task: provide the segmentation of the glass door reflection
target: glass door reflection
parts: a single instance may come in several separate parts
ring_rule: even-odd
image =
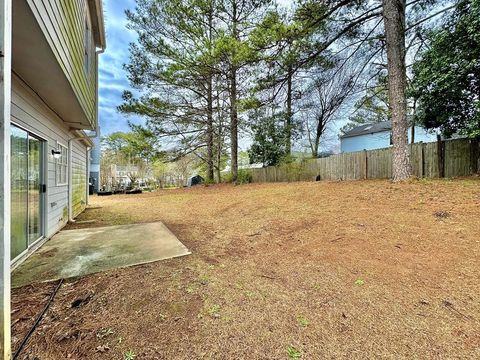
[[[43,204],[43,193],[42,189],[43,177],[43,151],[45,142],[24,130],[13,125],[11,127],[11,259],[13,260],[27,250],[29,246],[38,240],[43,236],[43,226],[42,222]]]
[[[14,259],[28,248],[28,133],[22,129],[12,126],[11,129],[11,258]]]
[[[28,184],[28,207],[29,245],[31,245],[41,237],[42,233],[42,219],[41,215],[42,205],[42,191],[41,187],[42,181],[42,142],[38,139],[30,135],[29,138],[29,154],[28,159],[29,163]]]

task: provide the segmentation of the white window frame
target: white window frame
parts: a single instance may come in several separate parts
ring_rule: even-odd
[[[60,151],[60,158],[55,159],[55,172],[56,186],[63,186],[68,185],[68,147],[63,144],[57,142],[57,151]],[[63,173],[61,172],[63,168]],[[64,176],[64,179],[61,177]]]

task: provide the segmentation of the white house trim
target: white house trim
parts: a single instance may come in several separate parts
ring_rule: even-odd
[[[12,4],[11,0],[0,0],[0,49],[1,53],[0,64],[0,151],[0,238],[0,344],[0,359],[10,359],[11,353],[10,324],[10,218],[10,131],[11,91],[11,62]]]

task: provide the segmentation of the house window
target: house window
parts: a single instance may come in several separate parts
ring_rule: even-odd
[[[56,185],[58,186],[63,185],[67,185],[68,181],[67,175],[68,171],[68,150],[66,146],[59,144],[58,143],[57,148],[60,152],[60,157],[56,159]]]

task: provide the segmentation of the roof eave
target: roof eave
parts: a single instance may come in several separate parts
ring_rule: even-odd
[[[78,140],[82,141],[87,146],[91,148],[95,145],[94,144],[92,140],[87,134],[84,130],[75,130]]]
[[[106,40],[104,20],[102,0],[88,0],[89,7],[92,20],[92,24],[94,29],[94,34],[96,46],[104,51],[106,47]]]
[[[374,132],[362,133],[350,135],[346,134],[347,135],[342,135],[341,134],[340,139],[345,138],[358,137],[356,136],[370,135],[378,133],[387,132],[391,132],[391,128],[390,130],[386,129],[383,130],[375,131]]]

